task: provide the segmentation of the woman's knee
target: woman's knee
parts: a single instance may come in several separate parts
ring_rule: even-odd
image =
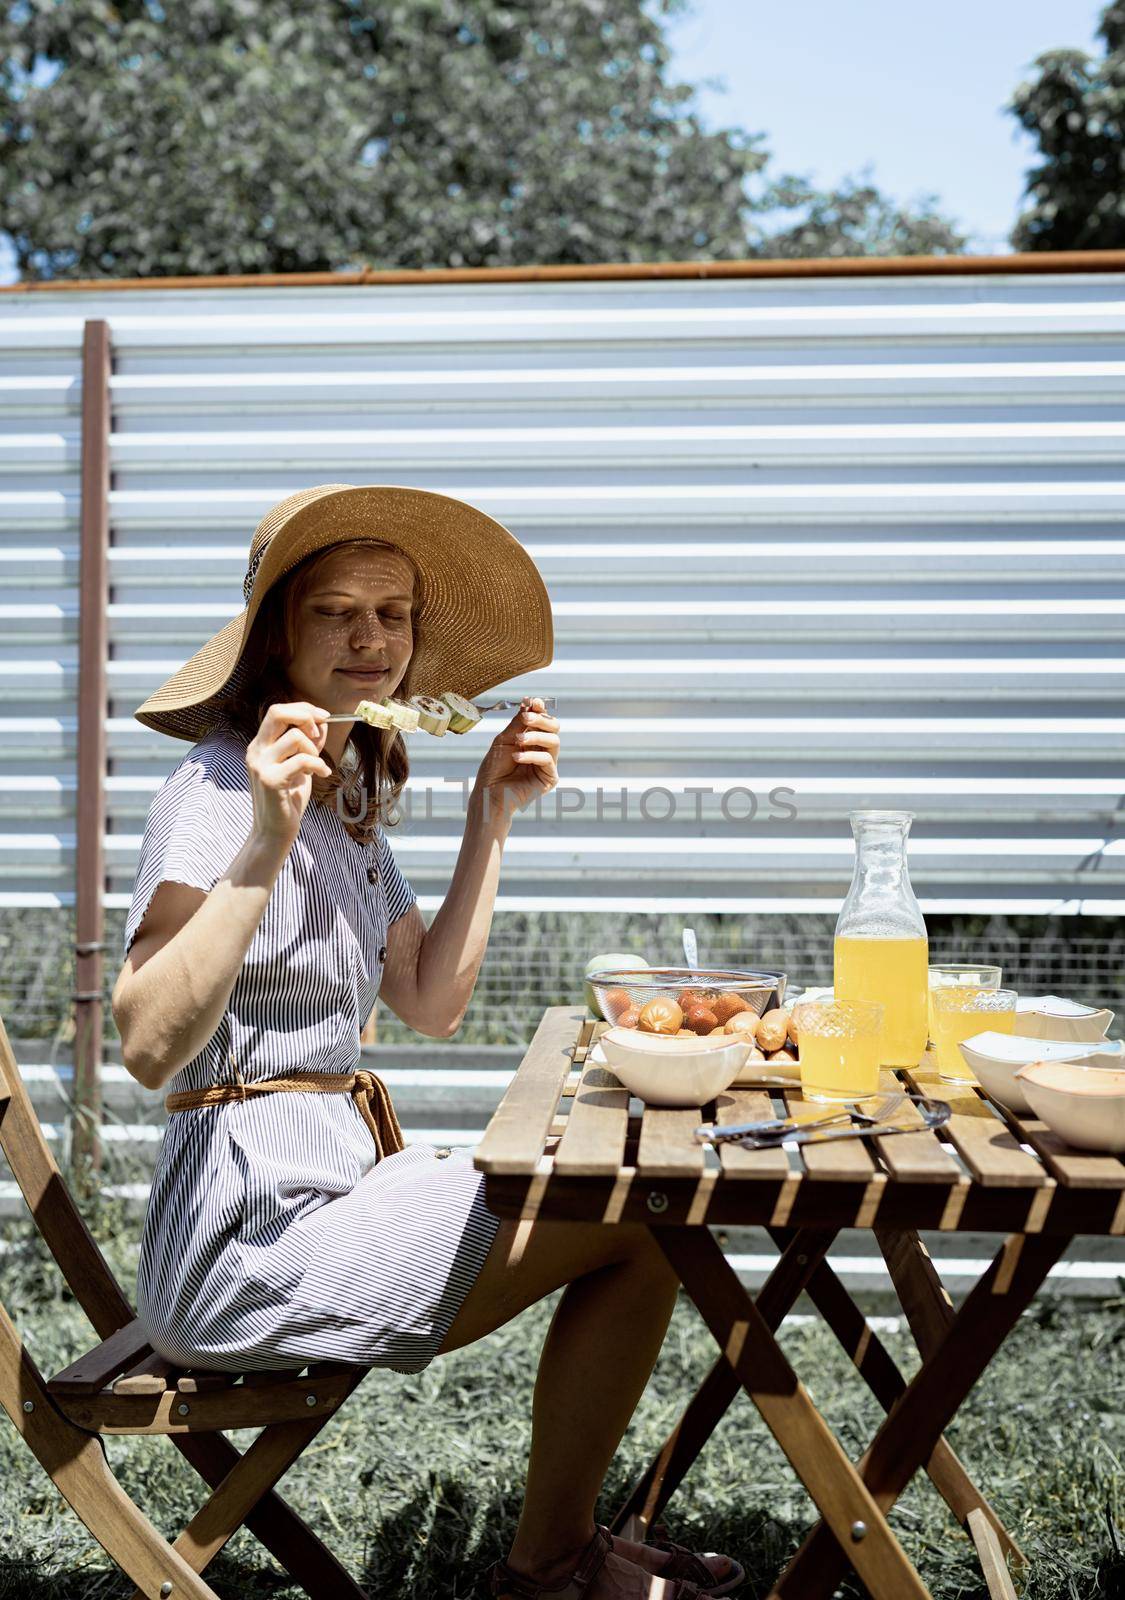
[[[589,1224],[585,1240],[589,1271],[608,1266],[627,1267],[655,1283],[678,1282],[678,1278],[653,1234],[645,1225],[637,1223],[622,1223],[610,1225]]]
[[[442,1352],[481,1337],[499,1327],[548,1294],[582,1278],[608,1268],[623,1267],[642,1276],[654,1287],[673,1288],[678,1280],[649,1230],[641,1224],[564,1223],[552,1220],[529,1225],[502,1222],[480,1275],[466,1298],[442,1346]]]
[[[655,1277],[679,1281],[676,1273],[652,1232],[642,1224],[620,1224],[621,1229],[627,1229],[629,1234],[628,1245],[630,1259],[639,1266],[648,1269]]]

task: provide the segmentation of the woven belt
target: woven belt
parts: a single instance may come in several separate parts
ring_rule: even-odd
[[[168,1113],[230,1101],[244,1101],[256,1095],[280,1091],[350,1093],[373,1136],[380,1159],[404,1148],[403,1135],[386,1085],[374,1072],[358,1070],[353,1073],[321,1074],[307,1072],[247,1083],[240,1078],[237,1083],[215,1084],[203,1089],[183,1091],[167,1094],[164,1103]]]

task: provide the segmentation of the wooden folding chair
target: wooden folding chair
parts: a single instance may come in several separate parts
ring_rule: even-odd
[[[153,1351],[135,1313],[78,1211],[40,1130],[0,1019],[0,1144],[41,1235],[101,1342],[50,1380],[39,1371],[2,1302],[0,1306],[0,1401],[34,1455],[94,1537],[137,1586],[132,1599],[220,1600],[199,1574],[244,1522],[314,1600],[368,1600],[362,1590],[302,1520],[272,1488],[370,1369],[364,1366],[320,1362],[302,1369],[241,1374],[176,1368]],[[213,1492],[174,1543],[170,1545],[118,1482],[107,1461],[104,1434],[167,1434]],[[262,1430],[243,1455],[223,1434],[225,1430],[252,1427]]]

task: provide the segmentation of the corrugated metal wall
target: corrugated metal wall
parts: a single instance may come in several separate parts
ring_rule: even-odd
[[[834,910],[850,874],[849,808],[892,804],[916,811],[911,874],[927,911],[1120,911],[1125,905],[1121,840],[1125,577],[1125,273],[998,275],[114,291],[0,297],[0,905],[72,903],[81,337],[85,318],[107,318],[114,342],[108,905],[127,905],[148,800],[186,746],[143,730],[130,715],[143,696],[237,610],[249,536],[262,511],[291,489],[324,480],[412,483],[471,498],[508,525],[536,557],[554,599],[556,662],[508,688],[557,693],[563,728],[562,783],[539,817],[520,816],[508,845],[498,909]],[[461,840],[462,794],[486,747],[483,736],[411,741],[413,818],[395,849],[426,910],[439,904]]]

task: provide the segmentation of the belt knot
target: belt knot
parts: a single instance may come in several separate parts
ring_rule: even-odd
[[[366,1069],[359,1069],[352,1073],[328,1074],[304,1073],[246,1083],[235,1067],[237,1082],[211,1085],[203,1089],[176,1092],[165,1096],[165,1108],[171,1112],[227,1101],[244,1102],[258,1095],[276,1091],[350,1093],[374,1140],[379,1159],[405,1148],[403,1134],[386,1085],[376,1073]]]
[[[380,1159],[386,1154],[393,1153],[404,1148],[403,1135],[386,1085],[378,1075],[368,1069],[357,1069],[352,1076],[352,1092],[356,1105],[372,1133]]]

